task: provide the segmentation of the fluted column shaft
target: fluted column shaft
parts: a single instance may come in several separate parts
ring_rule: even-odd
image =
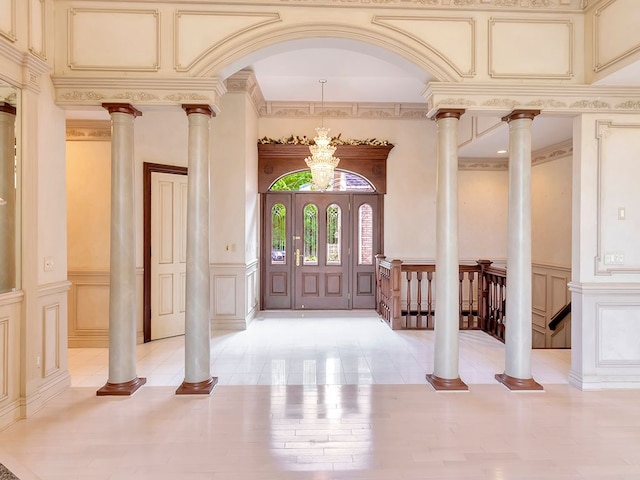
[[[214,113],[208,105],[184,105],[189,124],[188,147],[188,186],[187,209],[186,263],[185,352],[185,380],[175,393],[180,394],[209,394],[218,379],[210,376],[210,304],[209,293],[210,281],[209,246],[209,140],[210,118]]]
[[[427,375],[427,380],[438,390],[466,390],[467,386],[459,378],[459,354],[458,341],[460,308],[459,303],[458,205],[458,145],[457,136],[458,120],[465,110],[452,109],[438,111],[435,116],[438,131],[437,138],[436,237],[436,305],[434,356],[434,375]]]
[[[0,102],[0,266],[0,293],[10,291],[16,287],[16,260],[15,256],[16,232],[16,203],[15,172],[15,130],[16,108],[5,102]]]
[[[531,370],[532,326],[531,208],[531,129],[533,119],[540,111],[517,110],[502,119],[509,123],[509,179],[507,239],[507,270],[505,344],[505,373],[495,377],[510,389],[525,390],[538,390],[543,388],[532,379]]]
[[[102,104],[110,112],[112,125],[111,184],[110,267],[109,328],[109,371],[107,384],[98,391],[97,395],[130,395],[147,381],[143,378],[138,378],[136,374],[136,334],[137,314],[135,256],[135,221],[134,196],[135,192],[134,137],[134,118],[142,114],[129,104]]]

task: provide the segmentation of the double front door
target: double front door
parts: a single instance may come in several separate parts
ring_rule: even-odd
[[[262,305],[264,309],[330,309],[375,308],[375,256],[381,245],[380,194],[334,193],[273,192],[264,195],[263,208],[263,262]]]

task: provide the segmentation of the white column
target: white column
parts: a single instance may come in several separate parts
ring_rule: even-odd
[[[0,102],[0,266],[0,294],[16,288],[16,258],[15,254],[16,236],[16,206],[15,169],[15,131],[16,107],[6,102]]]
[[[512,390],[543,390],[542,386],[533,380],[531,373],[532,327],[532,277],[531,254],[531,129],[533,118],[541,112],[529,110],[514,110],[511,114],[503,118],[509,125],[509,184],[508,205],[507,274],[505,324],[505,370],[503,374],[497,374],[496,379]]]
[[[106,103],[102,106],[110,112],[112,125],[111,184],[110,266],[109,333],[109,365],[108,382],[97,391],[97,395],[131,395],[146,382],[146,378],[139,378],[136,374],[136,330],[137,318],[135,252],[134,166],[134,119],[142,113],[129,104]]]
[[[186,269],[185,351],[185,379],[175,394],[209,394],[219,379],[210,375],[210,309],[209,288],[210,284],[209,243],[209,143],[210,117],[215,114],[208,105],[182,105],[188,117],[189,127],[188,162],[188,175]]]
[[[434,365],[434,372],[426,376],[428,382],[437,390],[469,390],[459,377],[458,369],[459,361],[458,335],[459,331],[459,265],[458,242],[458,189],[457,185],[458,155],[457,129],[459,119],[465,111],[458,109],[444,109],[437,112],[434,117],[437,123],[438,135],[437,145],[436,230],[436,283]]]

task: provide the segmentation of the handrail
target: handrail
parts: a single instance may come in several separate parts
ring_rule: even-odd
[[[405,263],[400,260],[388,260],[382,253],[376,256],[376,310],[393,329],[433,329],[435,316],[434,290],[436,282],[436,267],[434,263],[420,262]],[[492,262],[488,260],[479,260],[474,264],[459,264],[459,329],[481,329],[504,342],[504,297],[506,282],[506,272],[504,268],[491,267]]]
[[[551,331],[555,331],[558,326],[571,311],[571,301],[563,307],[555,314],[554,314],[549,323],[548,327]]]

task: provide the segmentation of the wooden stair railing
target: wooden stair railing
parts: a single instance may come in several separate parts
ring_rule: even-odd
[[[436,284],[435,265],[431,263],[422,263],[418,262],[406,263],[399,260],[388,261],[384,255],[376,255],[377,302],[377,311],[393,329],[433,329],[435,308],[434,299],[434,289]],[[504,342],[504,306],[506,279],[506,270],[492,266],[490,260],[478,260],[475,265],[459,265],[459,330],[481,329]]]
[[[560,309],[557,313],[553,315],[549,322],[548,327],[551,331],[555,331],[560,324],[568,315],[571,311],[571,302]]]

